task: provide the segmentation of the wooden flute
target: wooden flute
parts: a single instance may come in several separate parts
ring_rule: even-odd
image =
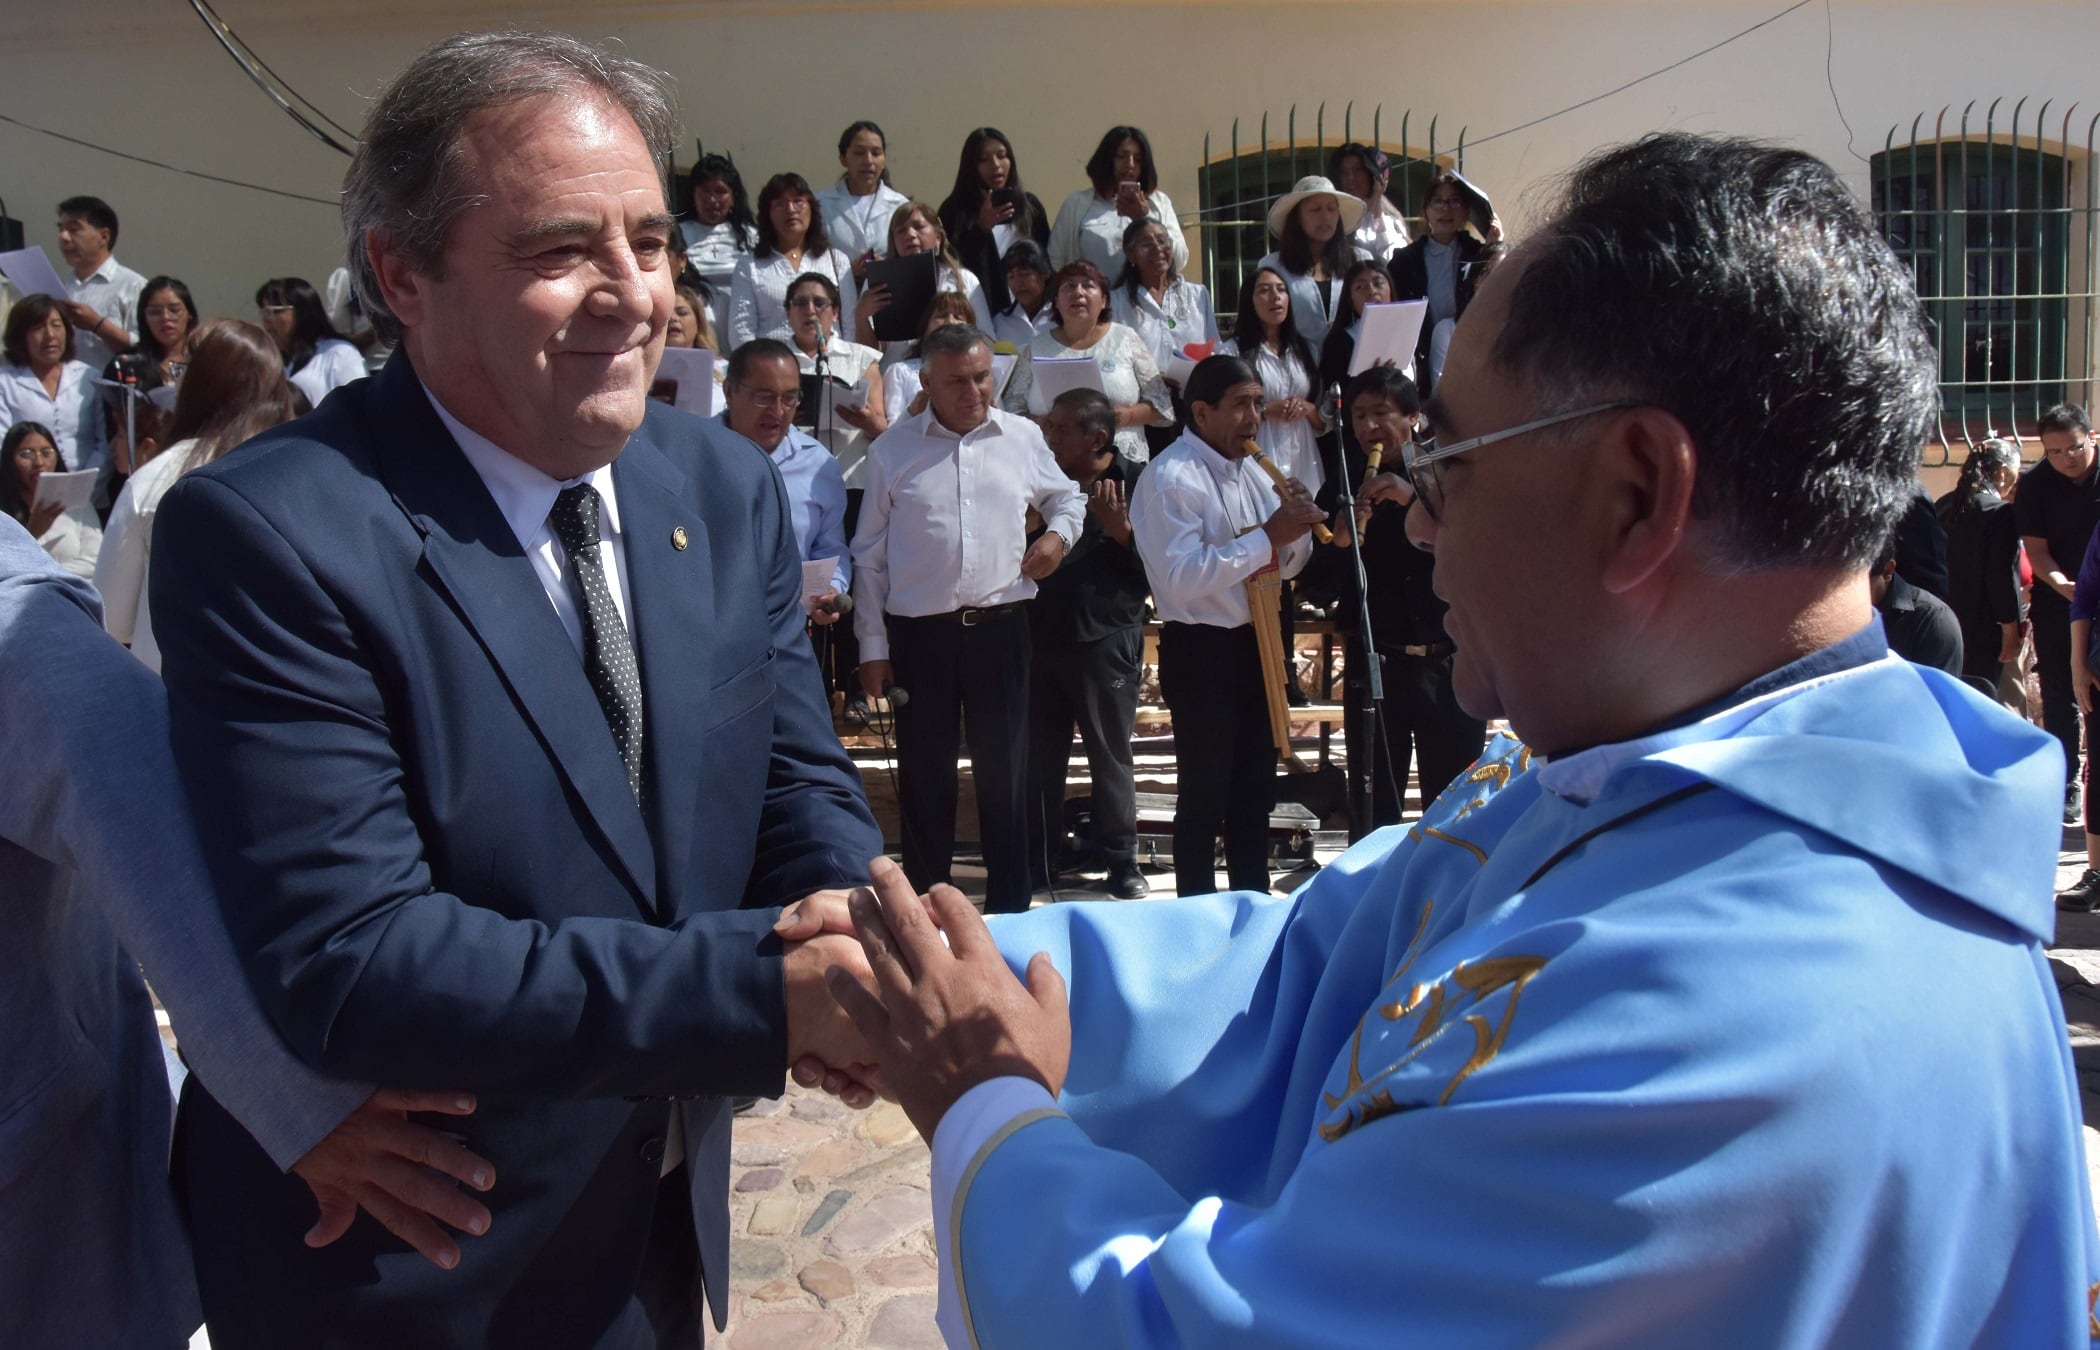
[[[1244,443],[1247,454],[1265,470],[1278,492],[1279,496],[1283,494],[1287,480],[1278,467],[1268,458],[1255,441],[1249,440]],[[1330,544],[1334,541],[1332,531],[1323,523],[1314,523],[1311,528],[1312,535],[1322,544]]]

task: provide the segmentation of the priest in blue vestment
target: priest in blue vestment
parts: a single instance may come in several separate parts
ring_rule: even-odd
[[[2073,1062],[2047,961],[2062,759],[2053,740],[1950,678],[1890,657],[1869,597],[1867,570],[1901,512],[1937,402],[1937,357],[1910,279],[1841,179],[1810,156],[1749,142],[1667,134],[1601,153],[1572,174],[1556,211],[1480,287],[1429,409],[1435,431],[1375,493],[1408,503],[1409,536],[1434,554],[1463,706],[1511,728],[1413,824],[1374,833],[1291,898],[1232,893],[1143,904],[1062,904],[986,923],[952,890],[918,898],[887,863],[850,904],[877,986],[833,985],[881,1054],[884,1082],[931,1141],[941,1326],[951,1345],[992,1347],[1723,1346],[2086,1346],[2099,1270]]]

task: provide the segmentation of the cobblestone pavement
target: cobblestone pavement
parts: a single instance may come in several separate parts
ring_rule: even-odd
[[[2058,913],[2055,943],[2047,953],[2064,1008],[2073,1057],[2080,1082],[2089,1178],[2096,1205],[2100,1211],[2100,915]],[[2060,890],[2076,881],[2086,864],[2082,829],[2066,828],[2056,884]]]

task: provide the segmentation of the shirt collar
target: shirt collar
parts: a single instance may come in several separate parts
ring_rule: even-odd
[[[800,426],[790,425],[783,439],[770,455],[777,463],[785,463],[811,449],[828,454],[827,450]],[[744,439],[763,453],[768,453],[754,441],[733,429],[725,412],[714,416],[712,420],[723,429]]]
[[[955,432],[940,421],[930,405],[912,419],[918,426],[921,433],[929,438],[947,440],[963,443],[1006,431],[1005,419],[1013,415],[995,406],[988,408],[985,421],[967,433]]]
[[[464,425],[423,385],[423,393],[490,493],[522,548],[529,550],[547,525],[547,519],[562,489],[580,483],[589,483],[601,496],[601,538],[612,539],[620,534],[620,517],[611,464],[604,465],[581,477],[557,481]]]
[[[74,286],[83,286],[94,281],[111,281],[115,279],[119,265],[113,253],[106,256],[102,263],[85,278],[69,278]]]

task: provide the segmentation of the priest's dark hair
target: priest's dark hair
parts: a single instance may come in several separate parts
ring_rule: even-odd
[[[1829,166],[1806,153],[1747,140],[1671,132],[1602,151],[1574,169],[1544,226],[1525,247],[1491,359],[1536,394],[1538,416],[1608,401],[1632,401],[1664,409],[1685,425],[1697,450],[1694,515],[1712,527],[1723,560],[1745,570],[1868,566],[1909,502],[1920,447],[1938,414],[1938,357],[1908,268],[1897,259],[1854,193]]]

